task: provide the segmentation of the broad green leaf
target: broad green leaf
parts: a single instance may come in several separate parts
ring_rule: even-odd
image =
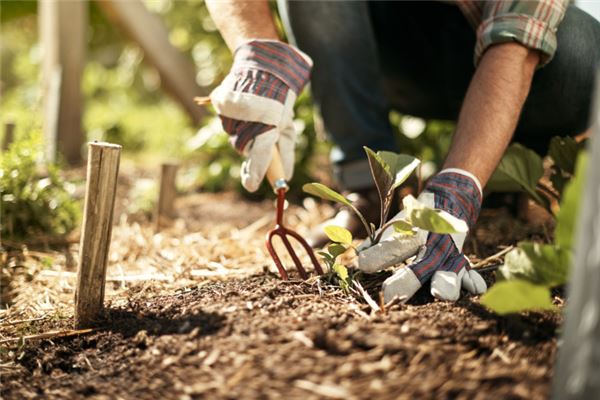
[[[343,205],[352,206],[351,202],[342,195],[335,191],[322,184],[318,183],[311,183],[303,185],[303,191],[323,199],[332,201],[343,204]]]
[[[332,242],[345,244],[350,246],[352,243],[352,236],[351,232],[344,228],[337,226],[332,225],[324,227],[324,231],[327,236]]]
[[[347,247],[341,244],[337,243],[328,246],[327,250],[328,252],[334,260],[340,255],[344,253],[347,249]]]
[[[583,189],[587,160],[587,154],[582,151],[577,160],[577,164],[574,177],[566,187],[562,198],[560,210],[557,215],[557,224],[555,230],[555,243],[562,248],[567,249],[573,249],[574,239],[574,228],[577,221],[581,197],[583,193]]]
[[[392,176],[393,177],[392,190],[395,189],[405,182],[406,180],[418,166],[420,164],[420,160],[412,156],[404,154],[399,154],[386,151],[382,151],[377,153],[383,161],[388,165]]]
[[[541,157],[533,151],[517,143],[515,143],[508,148],[487,186],[489,191],[512,191],[519,188],[529,194],[538,203],[546,207],[548,202],[536,192],[536,187],[537,183],[543,174],[543,165]]]
[[[468,227],[466,222],[457,218],[442,210],[436,209],[425,208],[423,209],[415,209],[411,211],[409,219],[414,226],[430,232],[441,234],[462,233],[468,232]]]
[[[349,276],[348,271],[346,267],[340,264],[334,264],[332,268],[338,277],[340,281],[340,286],[344,291],[348,291],[349,284],[348,280]]]
[[[505,255],[504,264],[499,270],[503,278],[508,280],[515,279],[523,279],[534,283],[551,287],[563,284],[567,281],[571,258],[571,252],[566,249],[560,248],[554,245],[528,242],[521,242],[517,247]]]
[[[408,236],[412,236],[416,233],[415,232],[413,225],[406,221],[402,220],[397,220],[393,225],[394,231],[399,234]]]
[[[481,303],[498,314],[502,314],[516,313],[528,310],[554,310],[555,308],[551,302],[550,291],[548,287],[533,284],[523,280],[506,281],[498,282],[486,293],[482,296]]]
[[[573,174],[575,170],[576,161],[579,150],[579,144],[571,137],[557,137],[552,138],[550,142],[548,154],[553,160],[556,166],[565,171],[571,174]]]

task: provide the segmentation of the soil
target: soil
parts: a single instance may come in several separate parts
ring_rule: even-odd
[[[532,313],[502,317],[491,313],[478,303],[480,298],[466,295],[454,304],[432,299],[425,286],[407,305],[397,304],[375,313],[365,302],[319,279],[282,281],[266,267],[249,276],[187,281],[176,289],[155,290],[146,282],[131,285],[120,302],[109,303],[104,316],[93,332],[72,337],[37,340],[0,347],[2,374],[0,393],[3,399],[197,399],[276,399],[284,396],[291,399],[539,399],[548,398],[557,343],[557,333],[562,321],[559,313]],[[511,244],[526,237],[543,240],[544,230],[531,231],[531,224],[522,224],[498,210],[483,212],[474,235],[466,244],[467,253],[478,259],[496,253],[499,244]],[[207,224],[227,223],[241,229],[273,207],[270,202],[232,207],[240,199],[228,194],[218,198],[196,195],[180,202],[180,210],[187,222],[195,212],[212,218]],[[27,323],[28,333],[72,328],[73,321],[68,318],[60,320],[45,319]],[[382,273],[366,286],[376,299],[378,285],[386,276]],[[493,272],[486,272],[484,277],[491,284],[494,280]]]

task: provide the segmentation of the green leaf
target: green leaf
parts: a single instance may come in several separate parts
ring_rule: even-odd
[[[577,155],[579,151],[579,144],[571,137],[557,137],[552,138],[550,142],[548,154],[553,160],[556,166],[572,175],[575,170]]]
[[[430,232],[441,234],[462,233],[468,232],[468,226],[464,221],[457,218],[442,210],[436,209],[425,208],[423,209],[415,209],[411,211],[409,219],[414,226]]]
[[[392,190],[393,190],[400,186],[412,173],[420,164],[420,160],[412,156],[404,154],[399,154],[387,151],[382,151],[377,153],[383,161],[389,166],[393,179]]]
[[[506,281],[498,282],[486,293],[482,296],[481,303],[498,314],[502,314],[516,313],[528,310],[554,310],[555,308],[551,302],[550,291],[548,287],[533,284],[523,280]]]
[[[388,215],[393,193],[393,191],[403,183],[419,164],[419,160],[412,156],[385,151],[375,152],[367,147],[364,147],[369,163],[370,169],[378,191],[380,199],[381,207],[380,223],[383,224]]]
[[[322,184],[318,183],[311,183],[303,185],[303,191],[323,199],[333,201],[347,206],[358,216],[366,230],[368,234],[368,236],[372,237],[374,231],[357,208],[353,205],[351,201],[346,198],[342,195]]]
[[[394,231],[399,234],[409,236],[413,236],[415,233],[413,225],[406,221],[402,220],[397,220],[393,225]]]
[[[321,256],[324,260],[325,262],[329,264],[334,262],[335,260],[335,259],[332,255],[327,252],[323,251],[320,251],[316,253]]]
[[[547,201],[537,193],[536,188],[537,183],[543,174],[543,165],[541,157],[533,151],[517,143],[515,143],[508,148],[487,186],[488,191],[513,191],[517,189],[521,189],[527,193],[537,202],[547,208]]]
[[[347,249],[347,247],[343,245],[338,243],[334,243],[334,244],[329,245],[327,249],[328,252],[334,260],[340,255],[344,253]]]
[[[515,279],[521,279],[529,281],[533,283],[551,287],[560,285],[566,283],[570,266],[571,256],[571,251],[549,244],[544,244],[528,242],[521,242],[517,247],[505,255],[504,264],[499,270],[503,278],[508,280]]]
[[[303,192],[305,192],[326,200],[333,201],[345,205],[352,207],[352,203],[342,195],[335,191],[322,184],[318,183],[309,183],[302,186]]]
[[[352,236],[351,232],[344,228],[337,226],[331,225],[324,227],[324,231],[327,236],[332,242],[345,244],[350,246],[352,243]]]
[[[336,273],[342,284],[341,285],[345,291],[348,286],[348,278],[349,276],[348,271],[346,267],[340,264],[334,264],[332,268],[335,273]]]
[[[574,177],[566,187],[562,199],[560,209],[557,216],[557,224],[555,230],[555,243],[562,248],[567,249],[573,249],[574,239],[574,228],[578,218],[578,214],[583,187],[585,179],[585,174],[587,162],[587,154],[582,151],[577,160],[577,164]]]

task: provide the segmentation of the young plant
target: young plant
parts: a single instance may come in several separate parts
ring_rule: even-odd
[[[375,244],[380,241],[383,233],[387,228],[393,225],[396,232],[403,235],[413,235],[417,228],[437,233],[444,233],[467,232],[466,224],[446,212],[426,206],[409,195],[402,201],[406,211],[405,218],[388,221],[388,217],[395,190],[410,176],[420,163],[418,159],[412,156],[385,151],[375,152],[365,147],[371,171],[380,199],[380,223],[378,227],[368,221],[364,217],[348,198],[320,183],[310,183],[303,186],[304,191],[323,199],[333,201],[349,207],[361,220],[367,233],[371,244]]]
[[[574,227],[583,186],[586,157],[585,153],[581,153],[578,157],[576,171],[572,180],[567,184],[563,193],[560,208],[556,217],[557,222],[554,234],[554,243],[546,244],[524,241],[506,255],[503,266],[499,270],[497,275],[498,281],[482,298],[482,303],[492,310],[500,314],[514,313],[528,310],[553,309],[550,288],[563,285],[567,282],[569,270],[573,253],[573,241]]]
[[[330,272],[334,272],[337,276],[340,286],[344,292],[348,292],[350,285],[349,273],[347,269],[343,264],[337,263],[337,258],[344,253],[350,248],[354,248],[352,245],[352,234],[347,229],[337,226],[325,226],[324,231],[332,243],[327,246],[327,250],[325,251],[318,252],[329,269]]]

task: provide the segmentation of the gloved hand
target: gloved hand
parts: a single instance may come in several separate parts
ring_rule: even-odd
[[[388,302],[398,296],[403,301],[410,299],[424,283],[431,279],[431,294],[442,300],[455,301],[459,298],[461,287],[473,294],[482,294],[488,289],[480,274],[471,269],[469,261],[462,253],[462,247],[467,233],[446,235],[419,231],[415,236],[408,238],[398,238],[392,235],[393,229],[389,232],[384,232],[382,241],[359,252],[359,269],[368,272],[374,272],[399,263],[415,255],[417,259],[408,266],[397,271],[383,283],[384,300]],[[441,209],[466,222],[469,228],[473,226],[480,212],[482,194],[480,185],[476,177],[466,171],[455,169],[446,169],[430,179],[419,199],[424,205]],[[402,218],[402,212],[395,218]]]
[[[298,94],[307,83],[312,65],[312,60],[298,49],[282,42],[271,40],[253,40],[239,46],[234,53],[234,61],[230,72],[219,86],[210,94],[211,102],[222,121],[223,128],[231,137],[231,142],[240,153],[246,156],[241,172],[242,185],[250,192],[257,190],[265,175],[271,161],[273,146],[277,146],[282,158],[284,171],[287,180],[292,177],[294,165],[294,150],[296,135],[293,123],[293,107]]]

